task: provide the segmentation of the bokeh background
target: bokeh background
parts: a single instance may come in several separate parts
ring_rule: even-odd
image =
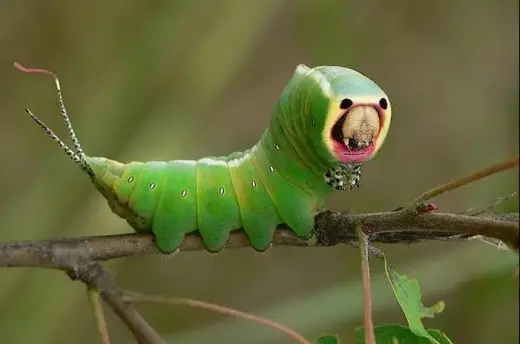
[[[518,154],[518,1],[437,0],[433,1],[248,0],[138,1],[5,1],[0,2],[0,190],[0,241],[43,239],[130,232],[128,225],[113,214],[85,177],[25,115],[22,108],[28,106],[61,134],[66,134],[57,108],[53,83],[48,77],[23,74],[12,68],[13,62],[49,69],[59,74],[70,114],[87,153],[123,160],[162,160],[224,154],[252,146],[264,131],[279,93],[299,62],[311,65],[343,65],[353,67],[377,81],[391,97],[394,115],[389,137],[377,158],[365,166],[362,189],[332,196],[327,202],[329,209],[361,212],[391,210],[433,186]],[[354,327],[362,325],[362,298],[358,250],[346,247],[315,249],[277,248],[262,256],[247,249],[224,252],[216,256],[201,252],[183,253],[172,259],[150,256],[109,262],[107,266],[120,286],[142,292],[203,299],[258,314],[286,324],[313,340],[322,334],[338,333],[345,344],[351,342]],[[383,246],[396,270],[419,280],[427,305],[443,299],[447,306],[442,315],[425,321],[427,326],[443,329],[456,343],[518,343],[518,279],[512,276],[519,257],[479,242],[457,243],[436,242],[413,245]],[[99,339],[84,287],[60,272],[34,269],[0,269],[0,343],[97,343]],[[287,338],[271,330],[246,321],[183,306],[138,305],[146,319],[172,343],[290,343]],[[517,169],[479,182],[435,200],[442,210],[454,212],[487,204],[518,189]],[[373,263],[375,323],[406,322],[383,276],[382,263]],[[108,309],[109,328],[114,343],[132,343],[132,336]],[[518,211],[517,198],[496,211]]]

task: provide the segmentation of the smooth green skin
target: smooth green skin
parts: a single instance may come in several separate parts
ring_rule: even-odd
[[[338,163],[322,137],[332,99],[350,98],[358,96],[386,97],[382,90],[369,79],[347,68],[322,66],[313,69],[300,65],[283,91],[268,128],[254,147],[244,152],[236,152],[224,157],[205,158],[195,161],[177,160],[166,162],[133,162],[126,164],[103,158],[88,157],[87,162],[94,171],[93,182],[106,198],[113,211],[125,219],[137,231],[152,231],[155,235],[158,248],[163,253],[173,253],[181,244],[186,233],[198,231],[208,251],[217,252],[223,248],[232,230],[243,228],[255,250],[262,251],[268,249],[277,226],[285,222],[300,238],[310,235],[314,227],[314,215],[326,195],[334,190],[325,182],[323,174]]]

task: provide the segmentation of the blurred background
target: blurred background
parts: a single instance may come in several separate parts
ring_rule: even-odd
[[[361,188],[350,193],[338,193],[326,201],[331,210],[360,212],[392,210],[429,188],[518,154],[518,47],[518,0],[484,1],[459,0],[417,1],[264,0],[122,1],[0,1],[0,188],[4,195],[0,200],[0,241],[29,240],[132,232],[126,223],[115,216],[79,169],[24,115],[23,107],[29,107],[60,134],[66,135],[55,101],[55,89],[50,77],[23,74],[11,67],[15,60],[29,67],[48,68],[59,75],[70,115],[87,153],[122,160],[166,160],[224,154],[254,145],[266,127],[274,104],[297,64],[350,66],[378,82],[392,100],[393,118],[389,137],[376,159],[366,164]],[[354,328],[362,325],[362,296],[358,250],[340,246],[320,249],[275,248],[263,256],[247,248],[214,255],[203,252],[183,253],[171,259],[151,256],[113,261],[105,264],[121,287],[141,292],[202,299],[268,317],[296,329],[312,341],[322,334],[337,333],[345,344],[351,342]],[[512,276],[519,257],[478,242],[456,243],[437,242],[412,245],[382,246],[396,270],[419,280],[427,306],[444,299],[447,308],[438,318],[425,320],[426,326],[443,329],[456,343],[518,343],[518,279]],[[99,343],[99,338],[84,286],[53,270],[0,268],[0,343]],[[264,326],[186,306],[138,305],[146,319],[171,343],[290,343],[289,339]],[[518,170],[489,178],[437,199],[436,204],[445,212],[455,212],[489,203],[518,189]],[[384,278],[381,262],[372,263],[375,323],[407,323]],[[108,324],[113,343],[132,343],[132,336],[108,309]],[[495,211],[518,211],[517,197]]]

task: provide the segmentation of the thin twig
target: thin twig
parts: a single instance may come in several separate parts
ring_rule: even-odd
[[[424,201],[429,200],[446,192],[463,186],[471,183],[478,180],[518,166],[520,157],[518,156],[509,160],[494,164],[487,167],[479,171],[473,173],[467,176],[449,182],[436,187],[425,192],[419,196],[413,201],[410,204],[410,208]]]
[[[97,326],[100,333],[101,339],[102,344],[110,344],[110,341],[106,321],[104,316],[103,307],[100,301],[100,295],[98,291],[94,288],[88,287],[88,297],[93,309],[96,321]]]
[[[116,285],[114,285],[105,269],[98,263],[86,263],[76,266],[73,270],[69,271],[70,278],[80,280],[87,284],[87,286],[92,287],[98,290],[101,296],[110,306],[132,332],[138,343],[143,344],[166,344],[151,326],[150,327],[147,323],[135,309],[131,303],[124,301],[123,295],[119,290]]]
[[[361,265],[363,286],[364,300],[364,324],[365,344],[376,344],[375,338],[374,327],[372,317],[372,304],[371,285],[370,274],[369,253],[368,246],[369,248],[368,238],[366,234],[362,231],[361,224],[358,227],[358,235],[361,257]]]
[[[125,300],[135,302],[148,302],[163,303],[187,305],[193,307],[202,308],[223,314],[237,317],[252,321],[271,328],[285,334],[300,344],[311,344],[310,342],[297,332],[283,325],[266,318],[234,309],[219,305],[203,301],[186,298],[180,298],[155,295],[144,295],[136,292],[124,290],[124,296]]]
[[[516,191],[508,195],[499,197],[494,200],[494,201],[483,207],[478,208],[476,207],[470,208],[463,211],[458,214],[460,214],[474,216],[478,216],[490,211],[496,208],[500,205],[517,195]]]

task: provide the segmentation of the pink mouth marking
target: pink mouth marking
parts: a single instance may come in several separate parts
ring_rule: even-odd
[[[369,159],[374,151],[375,148],[374,143],[370,143],[369,146],[362,148],[351,148],[346,146],[342,143],[335,141],[333,141],[333,147],[336,157],[343,163],[358,163],[363,162]]]
[[[360,163],[369,160],[372,156],[375,150],[375,144],[383,127],[384,121],[384,110],[377,104],[357,104],[352,106],[342,113],[341,114],[334,125],[331,131],[331,138],[333,145],[333,151],[336,158],[343,163]],[[355,106],[359,106],[361,105],[366,105],[373,106],[377,111],[379,115],[379,119],[380,123],[379,130],[375,137],[369,145],[365,147],[357,147],[344,144],[342,130],[343,124],[350,110]]]

